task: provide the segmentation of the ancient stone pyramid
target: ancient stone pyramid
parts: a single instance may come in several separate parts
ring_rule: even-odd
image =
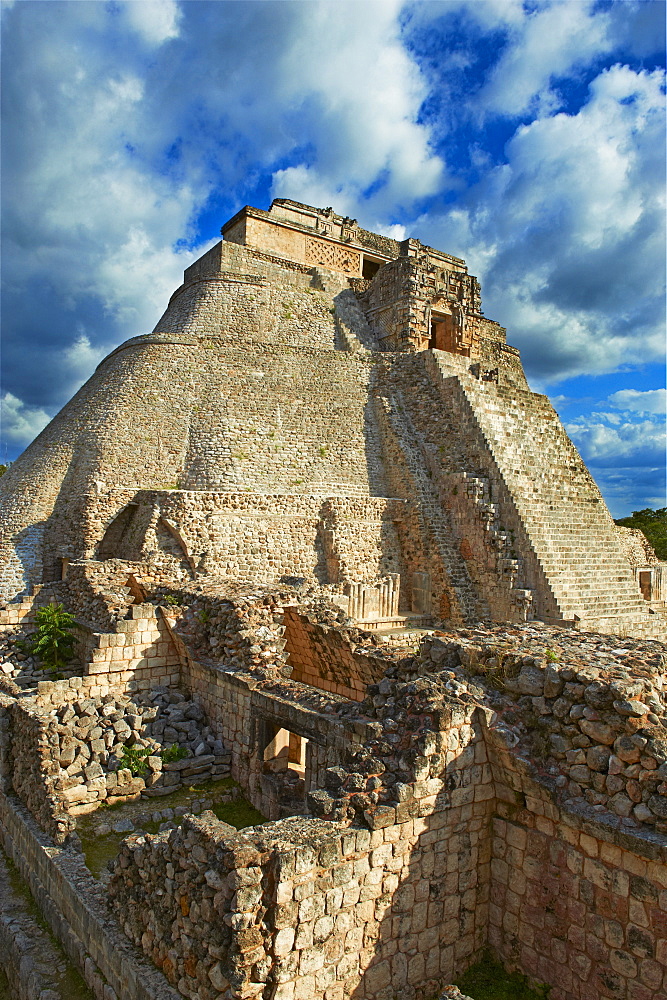
[[[115,349],[0,481],[2,535],[0,589],[9,600],[65,575],[72,564],[124,559],[155,580],[232,577],[265,583],[297,578],[326,589],[357,620],[399,624],[409,618],[452,622],[540,620],[623,634],[664,636],[666,627],[660,611],[660,566],[634,567],[597,488],[546,397],[530,392],[517,350],[506,344],[504,329],[482,315],[478,283],[462,260],[409,239],[401,243],[360,229],[355,220],[280,198],[266,211],[246,207],[223,227],[223,239],[189,268],[152,333],[133,338]]]

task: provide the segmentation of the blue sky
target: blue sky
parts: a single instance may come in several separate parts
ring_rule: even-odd
[[[222,223],[246,203],[267,208],[273,196],[289,197],[354,216],[364,227],[402,238],[409,235],[464,258],[481,281],[485,313],[508,328],[508,341],[520,348],[532,388],[549,395],[616,515],[665,503],[665,204],[665,4],[659,0],[521,2],[517,0],[446,0],[439,2],[268,0],[237,2],[186,0],[6,0],[2,4],[2,151],[3,297],[1,461],[13,460],[118,342],[152,329],[187,265],[216,240]]]

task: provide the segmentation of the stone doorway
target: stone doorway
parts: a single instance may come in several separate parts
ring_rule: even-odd
[[[264,747],[262,753],[262,786],[264,802],[262,811],[271,818],[282,818],[306,813],[307,769],[308,739],[283,727],[278,723],[267,720],[264,724]]]

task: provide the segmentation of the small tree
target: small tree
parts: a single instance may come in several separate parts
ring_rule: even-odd
[[[65,611],[62,604],[50,604],[39,608],[35,616],[38,631],[23,644],[26,651],[38,657],[47,668],[55,672],[61,669],[72,659],[76,639],[71,630],[79,627],[76,622],[73,615]]]

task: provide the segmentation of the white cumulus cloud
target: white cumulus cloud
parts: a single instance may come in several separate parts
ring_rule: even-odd
[[[119,6],[128,23],[149,45],[160,45],[169,40],[178,36],[179,32],[180,11],[177,3],[173,0],[122,0]]]
[[[601,422],[595,422],[595,415],[591,415],[591,421],[584,424],[572,422],[566,425],[566,429],[582,452],[584,458],[600,465],[627,464],[627,460],[631,457],[639,464],[657,463],[665,453],[665,428],[651,421],[630,422],[614,427]]]
[[[623,410],[634,411],[639,413],[665,415],[667,404],[667,389],[644,390],[625,389],[627,390],[619,390],[608,397],[608,401],[613,406]]]
[[[8,392],[4,392],[0,398],[0,422],[3,439],[14,445],[25,446],[31,442],[50,420],[50,415],[40,408],[27,406],[19,398]]]
[[[506,162],[492,168],[451,210],[437,218],[425,216],[418,225],[430,243],[466,258],[473,273],[480,275],[486,313],[507,327],[510,342],[521,348],[531,376],[549,383],[570,375],[612,371],[636,360],[660,360],[664,351],[664,75],[615,66],[594,78],[587,101],[576,114],[548,114],[520,127],[506,147]]]

